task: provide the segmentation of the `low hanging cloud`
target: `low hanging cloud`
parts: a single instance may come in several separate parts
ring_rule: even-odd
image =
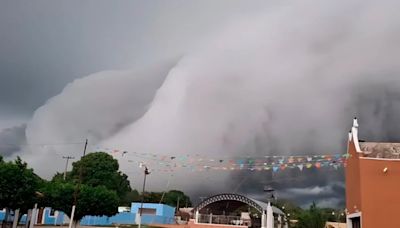
[[[25,133],[26,126],[27,125],[23,124],[22,125],[9,128],[6,128],[1,131],[0,132],[0,155],[4,157],[8,157],[20,151],[22,147],[26,142],[26,138]]]
[[[360,116],[362,137],[374,139],[400,139],[392,136],[400,131],[400,122],[397,117],[400,112],[400,64],[398,60],[400,56],[400,22],[397,10],[400,5],[397,1],[376,2],[372,1],[344,1],[326,2],[309,1],[295,2],[285,1],[260,14],[237,19],[228,25],[200,48],[185,55],[173,67],[141,73],[103,72],[83,78],[74,82],[36,111],[27,128],[27,142],[64,141],[80,140],[89,137],[93,143],[112,148],[161,154],[200,154],[207,156],[325,154],[343,152],[348,129],[354,116]],[[195,195],[201,191],[209,193],[233,189],[236,174],[192,174],[195,181],[188,181],[187,173],[176,173],[174,187],[184,189]],[[337,182],[330,182],[320,174],[313,173],[304,181],[284,181],[276,183],[282,191],[291,187],[294,195],[293,189],[319,186],[323,189],[331,189]],[[48,153],[31,153],[40,173],[50,172],[51,168],[41,168],[39,164],[46,161]],[[154,189],[163,189],[166,174],[158,174],[149,185]],[[274,175],[259,175],[255,181],[264,182],[274,180]],[[132,170],[132,164],[122,162],[122,169]],[[251,184],[246,184],[240,191],[250,193]],[[325,173],[323,175],[337,176],[337,181],[343,181],[342,175]],[[135,168],[134,175],[140,175],[141,171]],[[203,182],[216,184],[203,186]],[[302,174],[296,174],[299,179]]]

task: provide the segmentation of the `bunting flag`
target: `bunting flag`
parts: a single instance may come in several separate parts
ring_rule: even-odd
[[[116,158],[120,158],[130,163],[136,163],[139,168],[144,166],[149,167],[150,171],[169,172],[173,172],[182,169],[186,169],[191,172],[212,171],[235,171],[239,170],[260,171],[270,171],[274,173],[292,169],[296,169],[301,172],[305,169],[314,169],[318,170],[322,168],[330,168],[336,170],[346,166],[346,160],[351,156],[348,154],[333,154],[311,155],[270,155],[254,157],[250,156],[212,157],[202,156],[198,154],[172,155],[159,154],[129,151],[125,150],[96,147],[101,151],[105,151]]]

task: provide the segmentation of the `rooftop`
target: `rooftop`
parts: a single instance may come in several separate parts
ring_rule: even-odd
[[[380,158],[395,159],[399,159],[400,157],[400,143],[391,143],[371,142],[360,142],[360,148],[364,156],[365,157]]]

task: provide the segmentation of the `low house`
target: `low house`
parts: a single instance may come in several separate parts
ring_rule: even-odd
[[[133,202],[131,205],[130,211],[125,210],[122,212],[120,212],[113,216],[87,216],[83,217],[80,223],[82,225],[104,226],[108,225],[119,224],[138,224],[139,220],[138,221],[140,212],[142,212],[141,219],[141,224],[175,224],[175,208],[167,205],[154,203],[144,203],[142,208],[141,203],[137,202]]]

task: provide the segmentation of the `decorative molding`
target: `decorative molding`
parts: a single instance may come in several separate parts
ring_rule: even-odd
[[[347,218],[350,218],[361,217],[362,213],[360,212],[356,212],[356,213],[349,214],[348,213]]]

